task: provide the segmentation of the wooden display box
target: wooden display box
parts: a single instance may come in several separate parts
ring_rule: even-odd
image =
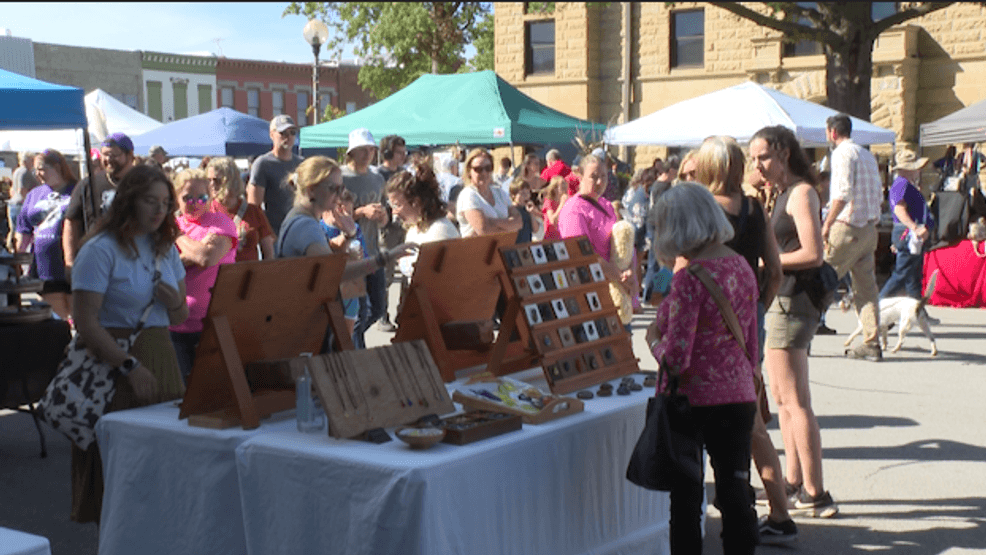
[[[586,236],[556,241],[501,247],[500,252],[507,274],[505,288],[511,291],[504,322],[508,326],[517,321],[523,335],[529,336],[551,391],[558,394],[569,393],[639,371],[638,361],[633,353],[630,334],[621,323],[609,292],[609,285],[599,259]],[[496,375],[503,375],[511,371],[494,365],[497,360],[495,352],[488,371]],[[517,313],[521,317],[511,318],[511,313]]]
[[[442,442],[458,445],[464,445],[522,429],[522,420],[520,416],[505,413],[480,410],[476,410],[442,419],[442,427],[446,430],[446,434]]]
[[[486,400],[469,397],[457,391],[453,393],[452,399],[466,407],[494,412],[503,412],[519,416],[525,424],[540,424],[580,412],[584,411],[584,402],[578,399],[567,397],[560,397],[549,402],[537,413],[530,413],[509,407],[491,400]]]

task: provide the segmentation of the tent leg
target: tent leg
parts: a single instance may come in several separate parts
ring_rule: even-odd
[[[511,140],[510,145],[511,159],[511,163],[514,168],[516,168],[516,164],[514,146],[513,142]]]

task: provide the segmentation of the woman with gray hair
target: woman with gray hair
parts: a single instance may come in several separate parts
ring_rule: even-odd
[[[647,329],[646,339],[655,358],[669,374],[679,378],[678,391],[688,397],[691,407],[691,417],[686,430],[706,447],[715,476],[715,490],[722,516],[722,543],[729,553],[754,553],[759,537],[756,515],[749,492],[750,444],[757,399],[753,380],[758,352],[756,300],[758,296],[756,280],[746,260],[724,244],[734,237],[733,228],[709,191],[698,183],[682,182],[663,193],[654,209],[656,239],[654,243],[655,253],[662,263],[676,268],[669,293],[657,310],[655,321]],[[701,518],[705,483],[682,474],[674,480],[671,492],[670,545],[672,554],[702,553]],[[710,292],[697,276],[706,271],[719,286],[736,315],[744,336],[744,345],[734,338]],[[658,394],[667,389],[667,383],[658,382]]]

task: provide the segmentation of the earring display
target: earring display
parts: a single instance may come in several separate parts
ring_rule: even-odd
[[[543,242],[525,247],[512,246],[500,248],[509,279],[502,282],[513,289],[508,294],[508,304],[525,315],[516,322],[529,327],[529,345],[536,353],[553,394],[573,393],[591,386],[638,371],[629,332],[618,324],[618,317],[609,292],[609,284],[600,260],[586,237],[557,241]],[[508,372],[498,372],[491,362],[490,372],[497,376]]]
[[[583,411],[584,404],[578,399],[546,393],[527,383],[507,377],[495,377],[488,373],[483,373],[471,378],[453,392],[452,399],[466,407],[518,415],[523,419],[524,423],[538,424]]]

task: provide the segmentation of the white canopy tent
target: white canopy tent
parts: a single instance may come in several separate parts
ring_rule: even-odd
[[[136,136],[161,126],[161,123],[131,108],[99,88],[84,96],[91,144],[98,145],[109,133],[122,132],[130,136]],[[18,130],[0,131],[0,151],[32,151],[36,152],[49,148],[57,150],[66,155],[81,155],[84,149],[82,129],[68,129],[66,130]]]
[[[796,98],[752,82],[746,82],[741,84],[677,103],[628,123],[609,128],[603,137],[608,145],[652,145],[692,147],[700,145],[705,138],[715,135],[731,136],[741,144],[746,144],[759,129],[767,126],[782,125],[794,131],[804,147],[826,146],[826,119],[839,112],[818,104]],[[895,133],[852,116],[852,138],[856,143],[865,145],[895,143]]]
[[[920,143],[922,147],[929,146],[986,141],[986,101],[981,101],[937,120],[920,125]]]

